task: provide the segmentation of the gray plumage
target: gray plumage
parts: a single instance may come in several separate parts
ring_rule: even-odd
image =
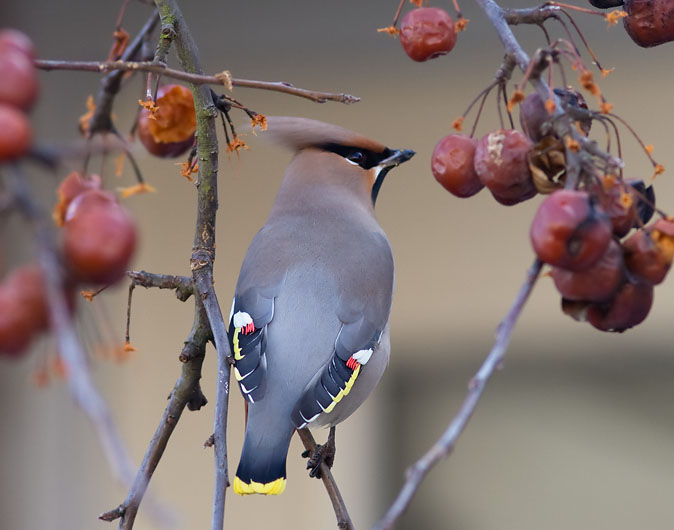
[[[268,134],[282,144],[297,151],[288,167],[267,222],[254,238],[245,257],[236,289],[232,315],[250,315],[256,333],[249,335],[240,334],[243,357],[236,362],[242,390],[249,401],[245,441],[235,485],[237,493],[280,493],[285,485],[285,457],[294,430],[303,426],[334,425],[348,417],[366,398],[379,380],[388,362],[390,345],[388,323],[394,283],[394,264],[390,245],[374,214],[372,190],[380,168],[364,168],[346,159],[341,146],[360,148],[375,162],[385,159],[393,152],[383,145],[341,128],[301,118],[270,117]],[[360,365],[350,390],[344,391],[345,384],[357,363],[348,357],[359,352],[366,364]],[[323,412],[339,389],[348,393],[327,412]],[[249,484],[269,484],[283,478],[283,484],[270,491]],[[233,316],[230,333],[237,331]],[[244,346],[247,340],[256,347]]]

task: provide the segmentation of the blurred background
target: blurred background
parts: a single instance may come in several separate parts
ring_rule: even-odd
[[[491,81],[504,53],[487,20],[471,1],[461,6],[470,23],[451,54],[426,63],[413,63],[396,40],[375,30],[391,24],[397,0],[322,2],[220,2],[203,0],[181,3],[208,73],[230,70],[235,77],[290,82],[300,87],[355,94],[363,99],[356,105],[322,104],[270,92],[236,89],[232,95],[259,113],[303,116],[338,123],[393,146],[417,150],[417,157],[390,174],[377,203],[378,218],[390,238],[396,260],[397,280],[392,316],[392,355],[389,369],[371,399],[337,430],[337,458],[333,470],[356,527],[366,529],[382,515],[401,487],[405,468],[430,447],[457,411],[469,381],[491,346],[496,327],[510,305],[533,258],[527,234],[540,197],[511,208],[498,205],[487,191],[465,201],[449,195],[435,182],[429,168],[432,148],[476,95]],[[674,511],[671,500],[674,489],[674,362],[672,317],[674,282],[671,278],[656,289],[654,308],[645,323],[623,334],[604,334],[562,315],[552,280],[541,278],[517,326],[503,369],[491,382],[453,455],[432,470],[397,528],[456,529],[670,528]],[[92,427],[58,378],[42,389],[30,382],[55,349],[46,339],[18,363],[0,360],[0,513],[6,530],[112,528],[95,517],[123,501],[126,491],[112,479]],[[138,351],[124,364],[92,356],[92,371],[136,463],[141,460],[181,368],[177,358],[192,323],[193,302],[182,304],[169,292],[135,290],[131,341]],[[655,182],[659,206],[674,211],[672,105],[671,43],[647,51],[633,44],[620,24],[608,30],[602,17],[574,16],[604,67],[616,70],[599,84],[616,112],[634,127],[668,171]],[[241,114],[239,130],[251,149],[236,156],[221,155],[216,275],[220,304],[228,309],[241,261],[250,240],[265,220],[290,155],[255,138]],[[201,447],[212,431],[216,376],[214,349],[208,350],[201,383],[210,403],[200,411],[184,413],[150,485],[154,496],[173,507],[178,530],[210,527],[213,476],[213,452]],[[132,147],[146,178],[159,192],[126,200],[138,220],[142,243],[133,267],[161,273],[188,274],[195,213],[195,191],[171,161],[153,159],[137,143]],[[121,1],[17,2],[0,1],[1,25],[17,27],[32,36],[42,59],[103,60],[107,55]],[[306,475],[299,442],[293,441],[288,458],[288,487],[281,497],[227,497],[226,528],[335,529],[335,518],[322,485]],[[78,138],[77,123],[88,95],[97,91],[99,76],[93,73],[41,72],[42,95],[32,117],[37,139],[60,145]],[[127,289],[121,286],[80,307],[79,328],[91,350],[123,344]],[[33,256],[31,237],[19,218],[2,219],[3,271]],[[236,389],[231,394],[228,436],[231,470],[236,469],[243,433],[243,403]],[[121,132],[130,127],[145,80],[137,75],[119,97],[114,112]],[[625,129],[621,128],[627,177],[651,177],[652,166]],[[31,184],[50,209],[56,184],[68,172],[49,176],[30,166]],[[132,2],[122,24],[133,36],[150,14],[149,6]],[[120,180],[114,176],[114,164],[93,159],[91,169],[101,168],[108,188],[133,184],[129,167]],[[540,29],[518,26],[514,31],[529,53],[545,43]],[[494,100],[491,96],[476,134],[499,128]],[[159,529],[142,511],[135,528]],[[449,0],[431,2],[452,12]],[[550,32],[560,37],[560,27],[549,23]],[[317,431],[319,443],[328,431]]]

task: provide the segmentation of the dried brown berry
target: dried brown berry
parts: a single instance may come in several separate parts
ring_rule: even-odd
[[[533,247],[539,259],[551,265],[574,271],[586,270],[599,260],[606,250],[611,240],[611,224],[607,215],[596,206],[587,192],[563,189],[556,191],[544,199],[537,211],[531,224],[530,235]]]
[[[30,124],[25,114],[20,110],[9,104],[0,103],[0,162],[12,160],[22,156],[27,153],[31,146],[32,140],[32,133]]]
[[[653,286],[646,283],[626,283],[619,291],[611,301],[606,304],[590,306],[587,311],[587,319],[590,324],[601,331],[622,332],[642,322],[647,316],[652,306],[653,300]]]
[[[67,266],[73,278],[81,282],[99,284],[111,284],[123,277],[136,247],[136,230],[134,222],[122,206],[114,202],[103,200],[99,201],[90,201],[82,206],[72,217],[68,217],[64,226],[64,253]],[[79,200],[87,194],[100,193],[94,190],[83,193],[71,204],[71,208]]]
[[[196,128],[196,117],[194,109],[193,98],[191,91],[182,85],[163,85],[158,91],[156,104],[157,108],[153,114],[146,107],[141,110],[138,121],[138,136],[141,142],[150,153],[156,156],[164,158],[175,157],[182,155],[193,145]]]
[[[21,51],[10,48],[6,48],[0,55],[0,102],[15,106],[23,110],[29,110],[36,100],[39,92],[39,87],[37,73],[32,59]]]
[[[415,61],[422,62],[446,54],[452,50],[456,42],[456,34],[454,22],[448,13],[440,8],[424,7],[410,10],[403,18],[400,25],[400,40],[404,50],[409,57]]]
[[[477,140],[461,134],[451,134],[441,139],[436,145],[431,158],[431,166],[432,172],[438,182],[446,189],[456,196],[464,198],[474,195],[484,187],[475,171],[473,161]]]
[[[527,156],[532,147],[532,143],[522,132],[512,129],[507,130],[497,130],[489,133],[479,140],[475,151],[474,164],[475,170],[483,184],[487,187],[498,202],[505,205],[513,205],[533,197],[536,191],[528,164]]]
[[[653,47],[674,40],[674,1],[670,0],[626,0],[625,5],[626,16],[623,20],[624,26],[631,39],[638,45],[642,47]]]

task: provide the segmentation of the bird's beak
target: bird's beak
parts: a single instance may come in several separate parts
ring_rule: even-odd
[[[380,162],[374,169],[376,170],[376,176],[371,195],[373,205],[375,204],[378,194],[384,179],[388,172],[394,167],[398,166],[398,165],[411,159],[415,154],[415,152],[411,150],[392,150],[392,154],[388,157]]]
[[[409,160],[416,154],[414,150],[396,150],[392,152],[391,156],[381,161],[378,165],[383,168],[389,168],[397,166],[400,164]]]

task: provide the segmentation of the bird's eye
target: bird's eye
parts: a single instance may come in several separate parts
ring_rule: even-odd
[[[357,165],[361,165],[366,159],[366,158],[365,154],[361,151],[357,150],[353,151],[346,157],[348,161],[349,161]]]

